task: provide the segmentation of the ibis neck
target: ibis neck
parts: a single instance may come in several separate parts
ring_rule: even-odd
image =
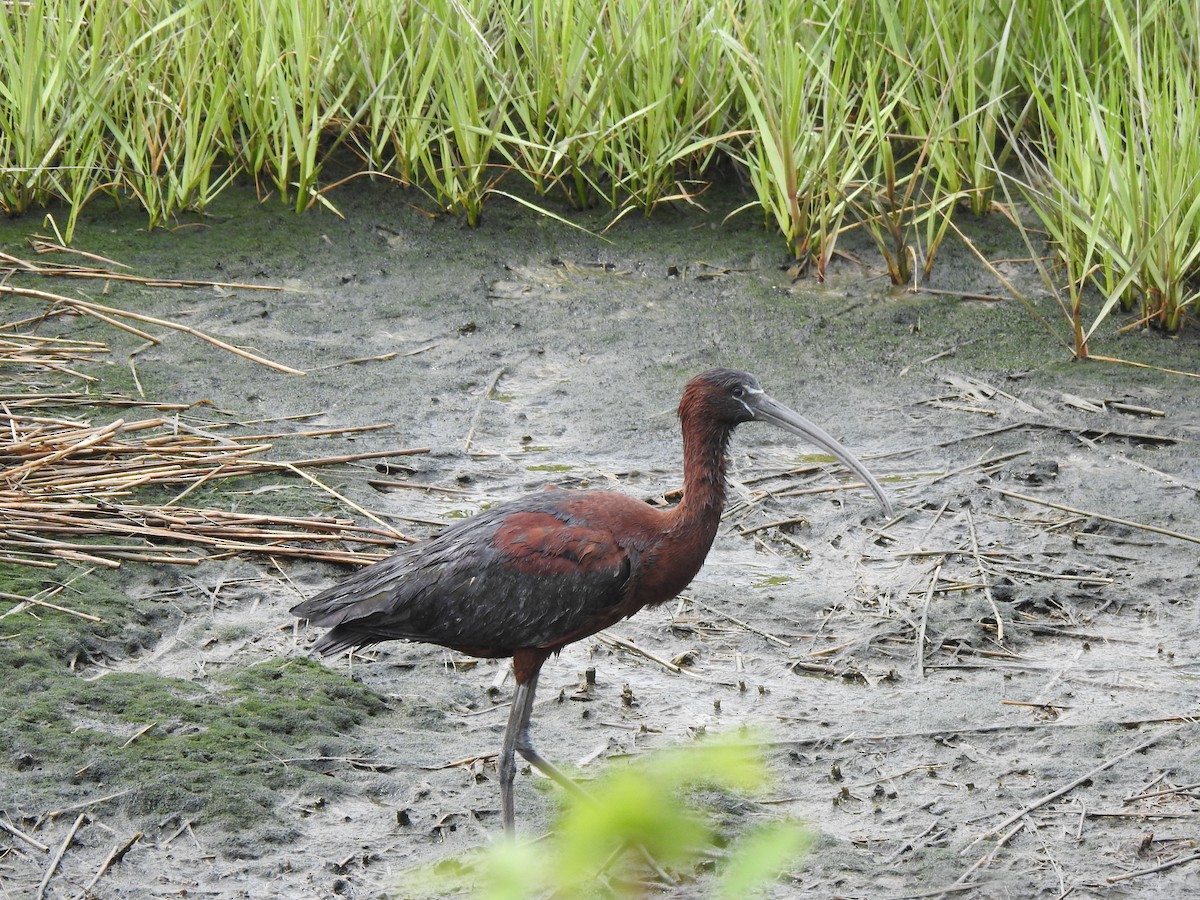
[[[726,499],[727,449],[731,433],[730,428],[707,421],[683,420],[684,471],[684,488],[683,499],[674,511],[677,522],[715,534]]]
[[[725,501],[726,449],[730,430],[682,416],[684,439],[684,496],[680,503],[661,518],[655,517],[654,537],[645,549],[643,572],[639,576],[635,599],[638,604],[659,603],[676,596],[698,572],[714,541]]]

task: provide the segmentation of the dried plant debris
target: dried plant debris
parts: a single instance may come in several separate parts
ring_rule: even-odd
[[[48,318],[65,308],[95,312],[101,307],[51,295],[40,295],[51,304],[42,316],[0,325],[0,563],[53,568],[60,560],[115,568],[123,560],[194,565],[201,560],[245,553],[363,564],[380,558],[406,537],[378,519],[367,527],[346,516],[283,515],[273,511],[280,503],[254,512],[196,506],[194,501],[230,479],[252,479],[251,492],[268,493],[300,480],[321,489],[343,508],[374,518],[306,471],[325,466],[422,454],[427,448],[402,448],[328,457],[277,458],[273,442],[372,431],[390,427],[387,423],[353,428],[300,428],[291,417],[269,434],[253,428],[267,423],[239,423],[215,411],[202,419],[198,404],[159,402],[91,390],[96,377],[74,366],[98,361],[110,352],[104,343],[36,333]],[[3,259],[21,273],[85,278],[132,277],[106,268],[33,265],[4,253]],[[130,409],[150,409],[161,414],[147,418],[103,417]],[[64,390],[65,379],[82,379],[90,389]],[[101,318],[117,323],[110,315],[121,311],[106,307]],[[87,416],[72,415],[71,408],[87,408]],[[267,484],[265,479],[282,476],[287,482]],[[129,313],[129,317],[145,323],[149,317]],[[165,282],[169,286],[185,286],[195,282]],[[245,355],[219,341],[214,345]]]
[[[123,559],[188,564],[238,553],[252,553],[364,564],[383,555],[405,537],[385,526],[364,526],[345,516],[297,516],[196,507],[184,502],[206,486],[232,478],[256,478],[255,490],[266,491],[265,476],[299,476],[301,469],[424,453],[426,448],[403,448],[329,457],[272,459],[270,438],[289,437],[289,433],[236,436],[187,424],[182,418],[115,419],[101,425],[56,415],[36,415],[28,402],[20,412],[0,400],[0,520],[3,524],[0,552],[4,562],[49,566],[62,559],[111,566]],[[348,433],[362,429],[324,429],[321,433]],[[351,551],[345,542],[351,541],[360,548]]]
[[[55,263],[39,264],[0,251],[0,292],[0,296],[20,297],[42,302],[47,306],[40,316],[0,326],[0,334],[38,325],[49,319],[63,315],[81,315],[90,317],[142,339],[149,345],[161,343],[161,338],[137,326],[153,326],[187,334],[220,349],[285,374],[304,375],[302,370],[269,359],[185,324],[75,297],[52,293],[11,283],[8,278],[15,275],[91,280],[132,282],[155,288],[186,288],[207,287],[220,290],[238,289],[279,292],[282,288],[272,285],[145,277],[118,271],[123,265],[110,260],[102,260],[104,267]],[[76,343],[58,338],[43,338],[24,331],[16,334],[16,343],[45,341],[61,347]],[[40,239],[34,243],[39,253],[67,252],[67,248]],[[21,361],[53,368],[45,351]],[[79,375],[85,379],[96,380],[89,376]]]

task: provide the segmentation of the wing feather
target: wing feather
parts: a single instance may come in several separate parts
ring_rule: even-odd
[[[397,638],[432,642],[480,656],[509,656],[516,648],[555,648],[623,617],[622,602],[627,598],[639,551],[608,528],[580,518],[572,508],[578,492],[548,491],[500,505],[455,525],[430,540],[404,549],[293,608],[293,614],[332,629],[318,642],[317,650],[325,653]]]

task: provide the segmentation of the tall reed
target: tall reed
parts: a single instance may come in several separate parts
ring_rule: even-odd
[[[688,195],[678,186],[677,171],[701,172],[721,141],[724,111],[734,89],[716,28],[719,10],[707,3],[686,0],[678,3],[606,3],[602,12],[601,32],[607,35],[600,58],[608,76],[598,168],[608,181],[610,205],[650,211],[665,199]]]
[[[433,126],[432,140],[418,154],[422,179],[432,186],[434,195],[445,210],[463,217],[470,226],[478,224],[487,195],[497,175],[491,172],[500,138],[506,124],[506,108],[497,95],[497,87],[505,82],[505,74],[498,68],[492,17],[493,5],[489,0],[450,0],[445,8],[434,14],[428,25],[436,35],[432,53],[438,65],[438,75],[432,83],[429,112]]]
[[[803,264],[814,263],[821,278],[832,251],[846,208],[844,190],[852,161],[843,154],[839,129],[850,114],[847,56],[834,53],[840,34],[835,25],[842,13],[842,2],[813,5],[799,0],[748,0],[720,34],[729,54],[740,91],[736,102],[746,113],[746,138],[738,144],[733,156],[746,169],[764,214],[776,223],[794,257]]]
[[[620,216],[675,200],[691,202],[708,181],[734,173],[750,185],[750,202],[795,258],[823,277],[845,228],[862,226],[874,237],[893,281],[927,278],[958,207],[988,213],[1012,155],[1019,156],[1022,191],[1063,258],[1064,303],[1078,353],[1115,308],[1141,305],[1141,321],[1177,330],[1195,308],[1200,266],[1199,143],[1200,0],[1058,0],[1020,6],[953,0],[691,0],[653,4],[638,0],[217,0],[29,0],[0,4],[0,210],[15,215],[59,202],[69,205],[68,236],[84,204],[101,195],[138,202],[153,226],[206,206],[239,175],[301,210],[317,202],[332,206],[324,167],[334,153],[357,174],[387,174],[427,193],[436,208],[476,224],[499,181],[518,172],[542,196],[560,197],[576,208],[604,201]]]
[[[190,0],[178,5],[111,7],[104,40],[110,49],[104,104],[115,178],[143,205],[151,227],[162,224],[181,210],[203,211],[234,177],[233,163],[222,152],[232,144],[229,130],[232,95],[229,75],[221,51],[228,41],[228,20],[218,14],[211,0]]]
[[[508,77],[504,99],[509,107],[509,127],[500,137],[499,149],[515,169],[532,183],[540,196],[555,188],[573,207],[581,209],[593,205],[603,192],[596,158],[603,139],[603,120],[612,73],[603,67],[599,47],[612,38],[601,27],[602,0],[531,0],[525,3],[501,3],[500,66]]]
[[[0,4],[0,211],[12,216],[46,203],[54,186],[56,168],[60,165],[64,146],[71,140],[75,123],[86,114],[87,98],[79,94],[79,73],[73,56],[85,27],[87,11],[83,4],[64,4],[62,8],[51,0],[31,0],[26,4]]]
[[[1192,60],[1200,50],[1200,28],[1179,18],[1177,4],[1154,4],[1132,19],[1124,3],[1104,0],[1102,12],[1109,24],[1106,43],[1078,45],[1064,7],[1044,71],[1030,79],[1039,114],[1038,153],[1023,153],[1024,194],[1053,241],[1065,271],[1066,313],[1071,325],[1076,356],[1088,356],[1087,342],[1118,305],[1128,309],[1140,302],[1143,320],[1175,331],[1200,294],[1200,147],[1195,137],[1200,131],[1200,83]],[[1084,306],[1090,291],[1098,295],[1097,307],[1089,320]]]
[[[926,146],[913,150],[912,143],[895,134],[898,107],[908,88],[908,80],[913,77],[912,71],[901,69],[890,85],[883,75],[884,59],[883,54],[873,57],[867,76],[862,79],[860,101],[862,113],[856,126],[862,133],[862,139],[853,143],[860,180],[847,195],[847,201],[859,223],[874,240],[883,258],[891,281],[897,285],[908,283],[914,275],[914,265],[921,255],[915,229],[921,197],[920,190],[928,172]]]
[[[216,59],[230,65],[231,128],[236,144],[228,149],[242,160],[243,167],[257,179],[264,176],[284,201],[292,201],[299,212],[317,199],[317,182],[323,162],[322,142],[340,143],[345,136],[339,129],[345,124],[343,104],[356,85],[335,80],[342,55],[348,51],[355,23],[310,0],[230,0],[226,3],[214,3],[214,22],[229,21],[226,33],[231,43]]]

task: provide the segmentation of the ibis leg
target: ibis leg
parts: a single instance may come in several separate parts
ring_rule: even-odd
[[[514,750],[530,763],[569,792],[589,800],[593,800],[591,794],[541,755],[533,745],[529,732],[529,725],[539,673],[536,669],[524,682],[518,682],[505,734],[504,745],[499,763],[502,817],[505,830],[511,834],[515,829],[515,817],[513,803],[513,782],[515,775]],[[674,884],[675,880],[642,845],[636,845],[638,851],[664,882]]]
[[[502,824],[507,831],[512,832],[515,827],[515,815],[513,795],[513,785],[516,769],[514,752],[519,752],[524,759],[564,788],[580,796],[588,796],[582,788],[541,755],[533,745],[529,731],[529,726],[539,673],[535,672],[524,681],[517,684],[504,737],[504,741],[498,764],[501,792]]]
[[[503,827],[509,835],[515,831],[513,784],[515,777],[515,751],[530,763],[565,789],[581,797],[591,800],[591,794],[542,756],[533,745],[529,732],[529,724],[540,670],[535,668],[525,680],[517,683],[498,766],[501,789],[501,806]],[[643,846],[638,845],[638,850],[652,868],[667,884],[676,882]]]
[[[534,675],[531,682],[527,682],[529,690],[524,709],[515,738],[515,749],[526,760],[565,789],[580,796],[587,796],[585,791],[574,781],[541,755],[533,745],[529,731],[529,723],[533,702],[533,693],[538,675]]]
[[[498,771],[500,783],[502,823],[505,831],[511,834],[515,829],[515,817],[513,793],[513,785],[516,767],[514,755],[518,733],[523,730],[527,730],[537,680],[535,675],[531,682],[518,682],[512,703],[498,764]]]

